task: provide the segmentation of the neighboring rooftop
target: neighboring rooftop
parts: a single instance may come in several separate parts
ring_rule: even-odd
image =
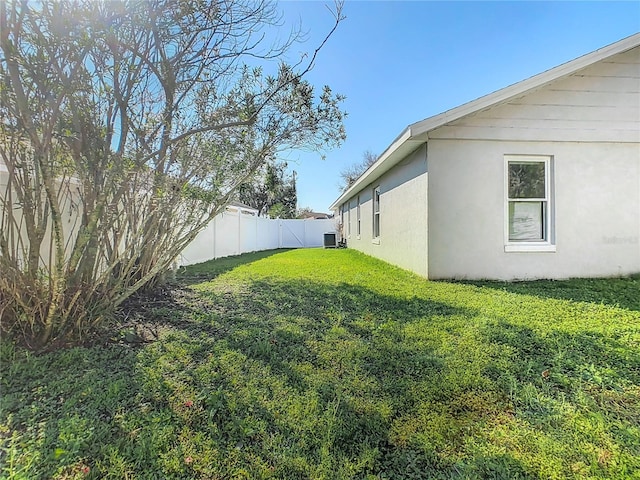
[[[333,218],[333,215],[331,214],[316,212],[305,212],[301,214],[300,218],[305,219],[328,219]]]

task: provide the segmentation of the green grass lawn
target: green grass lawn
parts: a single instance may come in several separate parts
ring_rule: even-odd
[[[0,345],[2,367],[0,411],[0,478],[227,479],[401,479],[476,478],[483,479],[640,478],[640,279],[594,280],[513,284],[431,282],[353,251],[313,249],[263,252],[190,267],[179,276],[181,286],[132,303],[123,314],[137,335],[124,327],[101,345],[34,356],[4,340]]]

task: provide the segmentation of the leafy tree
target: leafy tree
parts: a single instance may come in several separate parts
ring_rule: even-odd
[[[296,33],[279,44],[267,42],[269,31],[280,24],[276,6],[261,0],[148,0],[63,0],[56,2],[0,2],[0,156],[8,171],[0,196],[0,326],[22,336],[33,349],[53,346],[81,337],[109,317],[120,304],[137,291],[158,282],[182,250],[269,158],[284,148],[331,149],[345,139],[341,98],[325,86],[319,93],[303,78],[313,65],[320,48],[342,20],[341,4],[335,4],[335,24],[319,48],[292,66],[281,61],[299,37]]]
[[[369,150],[364,152],[361,161],[350,165],[342,169],[340,173],[340,182],[339,187],[343,191],[350,187],[366,170],[376,162],[378,156]]]
[[[287,162],[269,162],[262,167],[251,181],[240,186],[238,193],[238,200],[258,210],[259,215],[275,218],[295,218],[297,199],[295,173],[287,174]]]

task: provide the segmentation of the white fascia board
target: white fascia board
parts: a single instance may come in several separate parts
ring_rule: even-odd
[[[442,113],[410,125],[414,138],[433,130],[471,114],[507,101],[567,76],[609,57],[627,51],[640,45],[640,32],[612,44],[519,82]]]

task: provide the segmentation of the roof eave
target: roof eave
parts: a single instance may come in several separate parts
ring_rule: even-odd
[[[334,202],[330,207],[332,211],[336,210],[338,206],[351,197],[365,186],[379,177],[400,161],[411,150],[415,149],[422,141],[414,141],[410,139],[413,137],[411,127],[407,127],[379,157],[373,165],[372,165],[349,187]]]
[[[627,51],[640,45],[640,32],[631,36],[565,63],[476,99],[442,113],[410,125],[414,137],[418,137],[435,129],[474,113],[510,100],[565,77],[573,74],[597,62],[614,55]]]
[[[627,51],[640,45],[640,32],[626,38],[514,84],[442,113],[412,124],[405,129],[383,153],[374,164],[361,175],[352,186],[345,190],[331,206],[330,210],[336,210],[339,205],[394,166],[419,145],[427,141],[429,132],[456,120],[489,107],[505,102],[567,76],[611,56]]]

